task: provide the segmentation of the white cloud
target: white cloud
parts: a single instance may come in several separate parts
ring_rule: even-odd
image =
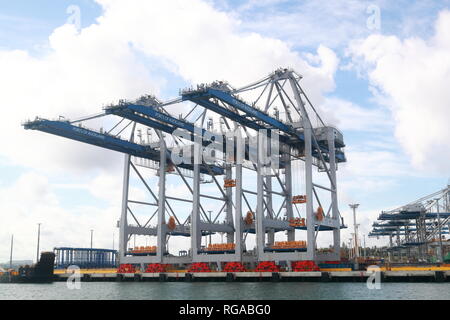
[[[38,132],[25,131],[21,126],[21,122],[37,115],[52,118],[62,115],[72,118],[101,112],[101,105],[123,98],[134,98],[144,93],[157,93],[167,84],[159,70],[170,72],[187,81],[195,83],[223,79],[237,86],[259,79],[279,67],[293,67],[304,76],[304,86],[313,101],[322,102],[324,93],[334,89],[334,75],[339,61],[333,51],[323,46],[319,47],[315,55],[306,60],[283,41],[253,33],[241,32],[240,21],[200,0],[182,1],[130,1],[98,0],[104,11],[97,23],[77,32],[73,26],[65,25],[58,28],[50,35],[47,50],[36,57],[23,50],[0,50],[0,86],[2,90],[2,103],[7,112],[0,120],[2,130],[0,155],[13,165],[34,168],[43,174],[25,175],[2,190],[3,202],[0,207],[2,222],[2,243],[6,243],[10,233],[16,233],[18,251],[25,257],[34,256],[35,222],[43,222],[43,249],[50,249],[56,245],[87,246],[88,230],[95,228],[99,245],[109,246],[113,226],[120,210],[118,205],[121,191],[122,156],[116,153]],[[71,209],[62,208],[54,188],[62,183],[66,189],[81,188],[109,204],[108,208],[102,209],[80,205]],[[143,191],[134,193],[139,200],[148,197]],[[179,88],[170,88],[176,96]],[[6,257],[7,253],[2,250],[0,257]],[[57,180],[54,185],[46,179]]]
[[[25,131],[20,123],[37,115],[52,118],[62,115],[76,117],[100,112],[102,104],[124,97],[135,96],[154,87],[146,74],[142,65],[136,61],[130,49],[119,40],[116,41],[95,27],[77,34],[73,26],[66,25],[54,31],[50,39],[50,52],[42,58],[36,58],[23,51],[0,51],[0,58],[0,85],[2,89],[2,104],[10,111],[0,121],[3,132],[0,139],[2,146],[1,153],[11,160],[15,165],[20,164],[36,168],[82,170],[97,168],[114,168],[113,161],[115,155],[110,152],[103,152],[96,148],[34,132]]]
[[[167,85],[163,76],[154,70],[165,70],[191,83],[207,82],[219,79],[227,80],[236,87],[260,78],[279,67],[293,67],[304,76],[303,86],[315,105],[320,105],[326,120],[346,131],[382,132],[391,128],[392,122],[386,108],[368,109],[337,98],[324,98],[324,94],[334,89],[334,77],[339,61],[333,50],[319,44],[323,40],[335,45],[348,38],[347,31],[355,26],[351,19],[325,35],[306,22],[307,12],[290,14],[287,20],[275,18],[264,24],[288,27],[298,33],[300,23],[307,43],[317,45],[317,53],[299,54],[286,42],[254,32],[243,32],[249,25],[232,14],[220,12],[204,1],[133,1],[99,0],[105,11],[97,23],[77,33],[72,26],[61,26],[50,36],[48,52],[39,57],[33,57],[24,51],[0,51],[0,80],[3,102],[10,112],[0,120],[3,129],[1,153],[13,163],[44,169],[48,172],[64,172],[67,177],[66,188],[81,188],[109,204],[108,208],[100,209],[91,207],[61,208],[53,185],[41,175],[31,174],[23,176],[11,186],[1,190],[3,203],[0,207],[2,218],[2,243],[7,243],[8,233],[26,234],[18,245],[17,252],[23,252],[24,257],[34,256],[35,222],[44,222],[43,248],[50,249],[55,245],[88,246],[89,230],[94,227],[99,246],[109,247],[112,239],[112,227],[120,212],[122,156],[42,133],[24,131],[19,122],[35,115],[76,117],[101,111],[101,105],[122,98],[133,98],[143,93],[156,93]],[[352,47],[354,54],[364,58],[364,66],[370,63],[369,78],[394,105],[392,110],[399,121],[398,131],[402,142],[413,154],[420,155],[427,144],[422,141],[443,141],[431,129],[426,132],[414,129],[424,125],[420,121],[437,121],[436,129],[442,132],[442,121],[449,118],[443,102],[449,101],[447,92],[443,97],[441,91],[448,82],[448,38],[448,19],[441,18],[436,37],[427,42],[417,39],[400,40],[394,37],[372,36]],[[347,149],[348,164],[340,168],[340,201],[345,204],[355,200],[355,191],[371,192],[397,183],[396,177],[411,174],[410,169],[396,153],[375,141],[370,141],[365,145]],[[338,5],[335,18],[348,18],[351,13],[366,8],[354,2],[356,6],[345,12]],[[148,201],[149,197],[145,190],[133,186],[133,198]],[[182,187],[169,183],[170,195],[189,195]],[[174,250],[185,246],[187,239],[173,239]],[[361,223],[368,225],[379,211],[368,211],[368,218]],[[420,150],[413,150],[412,139],[419,139]],[[410,114],[420,112],[423,105],[430,109],[416,117]],[[332,19],[325,21],[324,28],[338,23]],[[425,102],[423,97],[430,94],[439,96]],[[73,183],[70,172],[78,173],[78,179]],[[310,13],[319,8],[310,1]],[[348,210],[341,209],[349,222]],[[352,35],[359,35],[363,31],[355,29]],[[324,14],[334,9],[330,3]],[[175,96],[180,89],[170,87]],[[2,250],[0,257],[7,257],[7,251]],[[188,206],[182,204],[184,211],[189,212]],[[85,173],[93,168],[95,175]],[[275,3],[279,1],[268,0],[264,3]],[[440,61],[439,68],[434,67]]]
[[[248,18],[243,23],[243,27],[249,30],[255,30],[287,41],[293,45],[300,47],[315,47],[321,44],[334,48],[342,47],[350,39],[366,35],[371,32],[366,25],[366,21],[369,17],[366,11],[370,3],[363,1],[356,1],[352,0],[343,2],[311,0],[299,1],[255,1],[251,0],[236,8],[236,16]]]
[[[97,23],[77,32],[73,26],[67,25],[57,28],[49,38],[49,49],[40,57],[33,57],[24,51],[0,51],[0,85],[2,89],[2,102],[11,111],[0,122],[2,129],[9,134],[1,135],[2,153],[14,163],[54,170],[86,170],[96,168],[113,168],[118,158],[116,154],[47,135],[23,130],[19,123],[36,115],[53,118],[63,114],[70,118],[101,112],[101,105],[123,98],[133,98],[148,92],[158,93],[159,89],[166,84],[160,74],[154,72],[155,66],[148,64],[146,58],[190,82],[207,82],[219,79],[227,80],[237,86],[253,81],[281,66],[292,66],[305,76],[305,85],[314,101],[320,101],[324,92],[334,89],[333,77],[338,61],[332,50],[319,46],[317,56],[321,64],[313,67],[282,41],[255,33],[243,33],[239,31],[240,22],[200,0],[154,2],[99,0],[105,11]],[[179,88],[173,88],[175,96]]]
[[[226,13],[215,10],[211,5],[199,0],[188,1],[164,1],[144,4],[138,1],[130,1],[98,0],[101,4],[107,6],[107,11],[99,21],[101,25],[110,27],[117,37],[127,38],[140,50],[147,54],[159,57],[175,72],[179,74],[188,81],[195,83],[217,80],[227,80],[237,87],[260,78],[280,67],[292,67],[301,73],[322,93],[333,88],[334,83],[329,76],[335,73],[335,68],[329,68],[334,65],[336,57],[331,51],[324,48],[320,49],[318,53],[325,69],[321,68],[313,68],[284,42],[278,39],[266,37],[254,32],[246,33],[240,31],[241,21],[235,19]]]
[[[37,223],[42,223],[41,230],[41,240],[40,247],[41,251],[53,250],[54,246],[89,246],[90,236],[90,230],[94,228],[94,246],[103,247],[112,247],[112,235],[119,211],[117,207],[111,206],[101,209],[81,204],[71,208],[64,208],[59,201],[54,189],[45,176],[30,172],[25,172],[12,185],[0,189],[0,208],[2,222],[1,227],[0,242],[8,245],[11,234],[15,235],[13,260],[30,259],[35,259],[37,234]],[[9,247],[4,245],[0,247],[0,262],[5,262],[9,257]],[[116,241],[118,239],[116,230]]]
[[[374,132],[386,132],[391,130],[393,123],[390,112],[385,108],[364,108],[354,103],[338,98],[326,98],[324,103],[320,106],[321,113],[323,118],[326,123],[333,125],[343,131]]]
[[[343,1],[309,0],[296,1],[284,0],[252,0],[242,1],[234,5],[222,0],[214,0],[217,6],[229,10],[233,10],[234,15],[242,19],[243,28],[279,38],[299,47],[315,47],[321,44],[337,50],[345,48],[350,40],[368,36],[374,33],[397,34],[402,36],[421,35],[427,34],[432,30],[432,26],[435,15],[442,9],[448,8],[450,1],[446,0],[436,1],[419,1],[399,0],[395,1],[383,0],[351,0]],[[380,8],[380,30],[369,27],[374,15],[373,6]]]
[[[396,153],[382,150],[372,150],[374,149],[362,151],[356,150],[351,150],[347,152],[347,156],[349,165],[345,167],[345,171],[357,177],[371,176],[374,177],[398,177],[404,175],[411,175],[412,173],[408,170],[409,168],[404,163],[403,159],[399,158]]]
[[[450,11],[441,11],[435,27],[436,31],[434,36],[427,40],[419,38],[410,38],[402,40],[394,36],[373,35],[363,40],[354,43],[349,47],[355,63],[366,68],[367,75],[372,85],[377,88],[387,101],[394,115],[396,123],[396,136],[407,153],[411,156],[412,162],[417,168],[438,172],[444,176],[450,171],[448,142],[450,138],[450,128],[448,119],[450,119],[450,92],[447,87],[450,80]]]

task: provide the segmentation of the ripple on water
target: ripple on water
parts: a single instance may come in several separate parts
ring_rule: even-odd
[[[57,282],[52,284],[0,284],[0,300],[23,300],[97,300],[101,299],[114,300],[138,300],[142,299],[149,300],[188,300],[192,299],[205,300],[211,299],[218,300],[264,299],[275,300],[291,299],[307,300],[311,299],[318,300],[342,300],[357,299],[368,300],[427,299],[436,299],[450,300],[450,283],[381,283],[381,290],[368,290],[365,283],[229,283],[163,283],[155,282],[138,283],[132,282],[128,283],[82,282],[80,290],[69,290],[64,282]]]

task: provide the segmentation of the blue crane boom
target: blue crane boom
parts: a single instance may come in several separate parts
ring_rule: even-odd
[[[186,91],[182,93],[182,100],[189,100],[230,119],[255,130],[268,129],[278,129],[286,135],[280,135],[280,141],[300,149],[304,147],[304,134],[291,126],[284,123],[249,105],[233,96],[231,92],[221,90],[209,87],[204,88],[194,91]],[[328,147],[326,144],[318,142],[318,146],[313,145],[313,157],[320,158],[319,152],[328,153]],[[219,100],[243,112],[244,115],[231,111],[215,102],[209,99]],[[336,158],[337,162],[346,162],[345,155],[339,148],[344,146],[337,145],[336,154]],[[326,155],[324,158],[329,161]]]
[[[177,129],[183,129],[190,133],[189,139],[194,142],[196,137],[202,141],[203,146],[213,146],[215,142],[201,139],[205,134],[209,134],[210,138],[216,135],[202,128],[197,127],[190,122],[170,116],[157,110],[156,108],[157,107],[123,103],[117,106],[112,106],[105,108],[105,113],[123,117],[149,127],[157,129],[172,135]],[[227,150],[227,144],[230,138],[222,135],[221,140],[224,144],[217,143],[217,148],[225,153]],[[244,146],[245,159],[249,159],[249,152],[253,151],[256,155],[256,151],[246,142]],[[232,145],[236,153],[236,140]],[[280,160],[281,167],[284,167],[284,162]]]
[[[105,108],[105,113],[115,115],[135,121],[146,126],[154,128],[170,134],[174,133],[175,130],[179,129],[183,129],[191,133],[190,137],[193,142],[196,134],[200,134],[203,136],[207,131],[204,129],[196,127],[191,123],[171,116],[158,111],[155,107],[132,104],[122,104],[117,106],[113,106]],[[209,144],[212,142],[205,141],[204,144]]]
[[[386,227],[382,228],[373,228],[372,232],[376,232],[374,233],[381,232],[389,232],[406,231],[417,231],[417,228],[413,227],[414,228],[401,228],[389,227]],[[441,230],[448,230],[448,227],[446,226],[442,226]]]
[[[398,232],[400,233],[388,231],[372,231],[369,233],[369,237],[380,236],[390,236],[388,235],[396,236],[397,234],[401,236],[408,235],[408,234],[402,231]],[[449,231],[445,231],[443,230],[442,229],[441,234],[449,234]],[[420,244],[424,244],[422,243],[417,243]]]
[[[448,218],[450,217],[450,213],[448,212],[437,213],[435,212],[428,212],[423,214],[420,212],[401,212],[399,213],[394,213],[390,214],[386,213],[383,213],[379,215],[378,220],[407,220],[418,219],[422,217],[426,219],[437,219],[438,217],[443,218]]]
[[[134,156],[160,162],[160,155],[159,151],[151,147],[138,144],[118,138],[114,136],[103,133],[101,133],[74,125],[67,121],[55,121],[43,119],[38,119],[24,124],[24,128],[30,130],[37,130],[85,143],[116,151]],[[223,175],[224,171],[223,168],[213,165],[209,165],[211,172],[215,175]],[[177,166],[190,170],[193,170],[193,164],[183,163]],[[201,174],[202,173],[210,175],[211,173],[203,163],[200,167]],[[170,151],[166,161],[170,164]]]
[[[223,107],[216,103],[214,103],[209,100],[210,96],[207,95],[203,92],[191,92],[187,93],[182,93],[182,100],[184,101],[188,100],[200,105],[223,116],[239,123],[242,125],[252,129],[257,130],[267,129],[266,127],[257,123],[254,119],[250,119],[246,117],[240,115]]]
[[[105,109],[105,114],[110,115],[114,115],[131,120],[146,126],[171,134],[174,130],[172,127],[157,121],[151,119],[147,117],[144,117],[135,112],[132,108],[122,106],[118,107],[109,107]]]
[[[211,88],[208,88],[206,94],[214,98],[216,98],[244,112],[248,116],[254,117],[270,126],[269,128],[273,128],[278,129],[283,132],[293,137],[304,141],[304,137],[303,133],[299,133],[295,131],[295,129],[288,125],[287,125],[280,121],[271,117],[265,113],[247,104],[233,96],[231,93]]]
[[[411,226],[415,226],[417,225],[416,223],[401,221],[402,220],[397,220],[393,221],[394,220],[383,223],[378,223],[376,222],[371,225],[374,227],[396,227]],[[428,226],[433,225],[433,223],[431,222],[426,222],[425,224]]]

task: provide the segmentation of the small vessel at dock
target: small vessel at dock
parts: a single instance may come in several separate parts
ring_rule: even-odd
[[[54,278],[53,272],[54,268],[55,254],[52,252],[42,252],[39,262],[31,266],[21,266],[17,271],[11,270],[4,272],[0,273],[0,283],[49,283],[53,282]]]

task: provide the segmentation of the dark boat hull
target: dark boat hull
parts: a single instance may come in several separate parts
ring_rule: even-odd
[[[54,280],[53,274],[51,277],[35,277],[31,276],[7,275],[3,275],[1,276],[0,277],[0,283],[52,283]]]
[[[0,283],[50,283],[54,281],[54,275],[53,275],[55,255],[53,252],[42,252],[40,260],[36,265],[30,266],[20,267],[17,275],[8,273],[0,276]]]

